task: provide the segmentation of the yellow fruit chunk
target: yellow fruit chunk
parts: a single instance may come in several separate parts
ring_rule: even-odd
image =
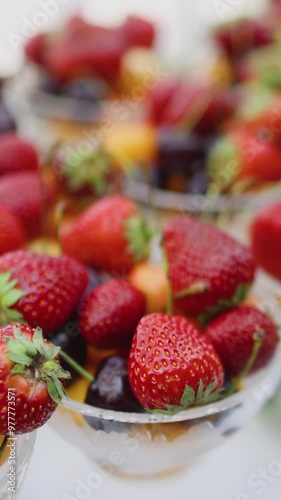
[[[160,65],[159,60],[155,52],[150,49],[140,48],[135,48],[135,47],[128,50],[123,57],[118,84],[119,91],[128,94],[131,99],[134,99],[136,93],[136,97],[137,99],[140,92],[139,86],[143,88],[143,95],[150,91],[152,87],[158,83],[156,79],[155,71]]]
[[[61,255],[62,251],[60,245],[57,241],[53,239],[43,238],[39,238],[28,243],[27,247],[28,249],[37,253],[48,255],[52,257],[57,257]]]
[[[146,262],[135,265],[128,278],[129,278],[130,283],[145,294],[147,299],[147,313],[160,312],[164,310],[166,304],[167,294],[167,286],[165,272],[161,267]]]
[[[129,122],[131,123],[124,123],[114,124],[110,133],[106,134],[104,138],[104,148],[117,162],[119,164],[126,168],[141,162],[144,163],[151,163],[155,157],[157,149],[157,144],[156,129],[151,125],[137,122],[137,123]]]

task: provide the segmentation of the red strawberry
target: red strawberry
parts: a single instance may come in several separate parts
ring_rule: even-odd
[[[52,196],[51,192],[44,190],[39,174],[36,172],[17,172],[12,174],[6,175],[0,178],[0,204],[6,208],[21,220],[27,234],[30,237],[38,236],[41,232],[42,219],[44,206]]]
[[[160,313],[153,313],[142,318],[137,327],[132,343],[128,365],[128,374],[131,387],[136,397],[145,408],[178,411],[196,403],[208,402],[208,397],[223,386],[224,378],[224,371],[220,360],[211,343],[206,337],[199,333],[193,324],[185,318],[178,316],[173,316]]]
[[[239,96],[232,91],[219,89],[214,89],[198,83],[193,85],[181,82],[173,96],[169,100],[166,107],[162,112],[162,123],[169,125],[176,125],[189,128],[201,134],[212,133],[221,123],[232,115],[237,107],[239,102]]]
[[[196,315],[204,313],[208,315],[239,302],[246,296],[248,288],[252,283],[255,275],[255,263],[251,251],[243,245],[211,224],[204,224],[189,216],[179,216],[170,219],[164,229],[163,245],[168,263],[168,273],[172,294],[175,300],[175,305],[187,314]]]
[[[274,41],[274,37],[272,33],[271,27],[259,21],[247,19],[242,19],[235,22],[229,23],[222,26],[217,29],[214,34],[214,37],[216,41],[230,59],[236,61],[248,51],[254,48],[270,44]]]
[[[110,273],[119,273],[124,274],[128,273],[133,266],[135,262],[147,259],[149,251],[149,242],[151,237],[151,233],[141,215],[135,202],[126,197],[119,195],[105,197],[91,206],[83,213],[71,224],[62,228],[60,237],[62,246],[65,253],[69,254],[98,270],[106,271]]]
[[[59,349],[51,345],[47,340],[43,340],[41,329],[34,330],[30,327],[18,324],[11,324],[0,328],[0,434],[11,436],[31,432],[45,424],[55,410],[62,397],[66,396],[62,383],[65,379],[69,378],[69,374],[62,369],[57,358]]]
[[[178,87],[181,85],[181,81],[177,78],[173,77],[169,77],[160,82],[148,95],[148,106],[150,119],[158,125],[162,123],[162,117],[168,104],[171,100],[177,91]]]
[[[129,16],[123,25],[121,29],[125,35],[126,40],[129,47],[137,46],[141,46],[145,47],[150,48],[152,47],[155,39],[155,29],[154,25],[150,22],[138,16]]]
[[[0,176],[18,171],[23,171],[30,170],[37,171],[39,164],[39,159],[38,154],[34,146],[28,141],[20,137],[14,133],[8,133],[0,136]]]
[[[138,322],[145,313],[146,303],[144,294],[136,289],[125,280],[112,279],[96,287],[83,301],[79,315],[79,324],[81,332],[87,342],[99,348],[107,348],[112,349],[122,347],[129,348],[136,327]]]
[[[281,202],[278,202],[263,209],[255,217],[251,229],[251,238],[253,254],[258,264],[267,272],[277,279],[281,281]]]
[[[267,364],[274,354],[279,340],[277,328],[270,318],[260,311],[252,307],[242,305],[224,313],[211,322],[205,331],[207,338],[212,342],[215,349],[221,359],[225,369],[231,376],[238,376],[245,368],[253,350],[256,336],[262,332],[263,336],[263,340],[250,373],[262,368]]]
[[[14,215],[4,208],[0,206],[0,255],[7,252],[20,248],[25,242],[25,236],[23,228],[19,220]]]
[[[63,81],[86,75],[97,75],[109,80],[116,77],[119,72],[121,61],[125,48],[125,44],[123,38],[117,30],[101,28],[89,27],[82,30],[75,31],[71,36],[63,37],[53,45],[50,45],[45,55],[45,64],[47,71],[51,73],[56,79]]]
[[[24,48],[26,57],[33,62],[41,65],[43,62],[44,58],[44,54],[47,42],[47,38],[45,33],[39,33],[29,38]]]
[[[208,161],[208,167],[210,175],[221,189],[226,189],[232,186],[234,182],[238,180],[252,182],[272,182],[281,180],[281,148],[276,144],[257,136],[250,130],[240,127],[234,130],[230,135],[219,140],[211,150]]]
[[[40,324],[45,334],[54,332],[69,319],[88,283],[88,275],[84,267],[77,261],[67,256],[63,256],[56,258],[26,250],[19,250],[5,254],[0,257],[0,292],[2,308],[1,313],[2,322],[7,323],[13,321],[20,321],[24,320],[33,327]]]

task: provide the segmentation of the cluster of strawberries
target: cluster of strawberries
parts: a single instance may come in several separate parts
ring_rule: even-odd
[[[70,19],[59,33],[54,36],[42,33],[36,35],[28,41],[25,50],[28,59],[37,64],[58,81],[65,81],[86,76],[99,77],[109,82],[113,81],[118,77],[123,56],[131,47],[152,47],[155,36],[155,29],[153,24],[137,16],[131,16],[120,26],[112,28],[91,24],[77,16]]]
[[[61,368],[58,358],[60,350],[53,345],[51,336],[75,315],[82,339],[88,344],[98,349],[116,349],[126,353],[127,380],[133,396],[143,409],[176,412],[196,404],[205,404],[216,398],[226,397],[225,383],[234,378],[234,391],[241,376],[264,367],[274,355],[279,339],[276,326],[271,319],[252,305],[244,303],[255,277],[256,265],[252,252],[216,227],[187,216],[172,217],[161,231],[165,268],[158,267],[164,277],[165,299],[160,307],[158,300],[148,306],[149,272],[146,284],[139,285],[137,280],[132,279],[137,263],[148,263],[154,234],[136,203],[121,194],[106,196],[94,202],[73,219],[63,219],[57,235],[62,254],[56,257],[30,250],[25,244],[41,234],[42,194],[37,202],[40,182],[38,154],[32,145],[18,137],[9,135],[1,137],[0,190],[1,213],[0,222],[0,318],[3,326],[0,330],[1,400],[1,416],[5,413],[4,401],[9,387],[16,387],[17,433],[27,432],[43,424],[51,415],[65,393],[63,387],[69,375]],[[264,236],[264,232],[269,226],[271,239],[275,237],[281,213],[279,205],[279,215],[258,216],[253,232],[253,249],[260,262],[264,262],[262,246],[273,242]],[[12,188],[5,197],[1,195],[1,182],[27,176],[28,180],[15,198]],[[99,284],[90,285],[91,270],[99,274]],[[1,420],[0,434],[7,434],[7,418]],[[276,269],[265,262],[268,272],[275,273]],[[36,210],[29,210],[31,200],[36,204]],[[38,188],[33,187],[32,180],[36,179]],[[13,180],[13,189],[17,188],[17,182]],[[18,209],[18,197],[22,203]]]

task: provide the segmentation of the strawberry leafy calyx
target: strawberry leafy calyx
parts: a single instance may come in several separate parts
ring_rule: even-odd
[[[12,279],[12,271],[5,271],[0,273],[0,325],[4,325],[15,322],[24,324],[25,322],[22,314],[13,307],[17,304],[20,299],[26,294],[26,292],[16,287],[18,283],[16,279]]]
[[[217,401],[221,399],[223,394],[223,388],[216,389],[218,386],[218,380],[216,379],[205,388],[201,378],[198,385],[197,393],[190,385],[186,385],[182,396],[179,405],[166,405],[166,410],[152,410],[153,413],[157,413],[165,415],[173,415],[190,408],[209,404]]]
[[[128,249],[132,254],[136,263],[149,257],[150,251],[150,244],[151,240],[155,233],[153,229],[149,225],[145,219],[140,215],[134,215],[124,220],[125,230],[125,235],[129,243]]]
[[[70,157],[67,162],[62,166],[62,175],[64,176],[70,190],[78,190],[87,186],[91,188],[97,195],[101,195],[105,194],[107,186],[107,178],[112,169],[110,158],[101,150],[99,151],[85,153],[77,160],[76,156]]]
[[[64,370],[56,360],[60,352],[60,347],[55,346],[50,344],[44,340],[41,328],[36,328],[31,341],[15,326],[13,330],[14,332],[14,338],[10,337],[6,337],[7,354],[8,358],[15,363],[11,371],[14,374],[21,374],[26,377],[30,374],[38,380],[46,383],[50,397],[59,405],[62,398],[68,397],[65,391],[61,380],[66,380],[70,378],[70,373]]]
[[[207,324],[219,314],[238,305],[245,300],[248,294],[251,284],[239,284],[236,289],[234,295],[229,299],[220,299],[216,305],[208,307],[205,313],[204,313],[199,316],[199,320],[201,327],[206,327]]]

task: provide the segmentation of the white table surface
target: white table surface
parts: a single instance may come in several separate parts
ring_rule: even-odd
[[[157,498],[164,500],[174,498],[178,500],[256,500],[260,498],[266,500],[279,500],[281,496],[281,404],[277,405],[276,400],[268,405],[251,423],[219,448],[214,450],[197,465],[182,474],[165,479],[144,481],[119,479],[111,477],[102,477],[98,467],[86,459],[81,452],[65,441],[48,424],[39,431],[33,457],[26,479],[19,496],[19,500],[83,500],[92,499],[107,500],[111,499],[130,500],[151,500]],[[77,491],[78,484],[85,484],[91,472],[97,472],[97,488]],[[265,471],[266,477],[261,478]]]

